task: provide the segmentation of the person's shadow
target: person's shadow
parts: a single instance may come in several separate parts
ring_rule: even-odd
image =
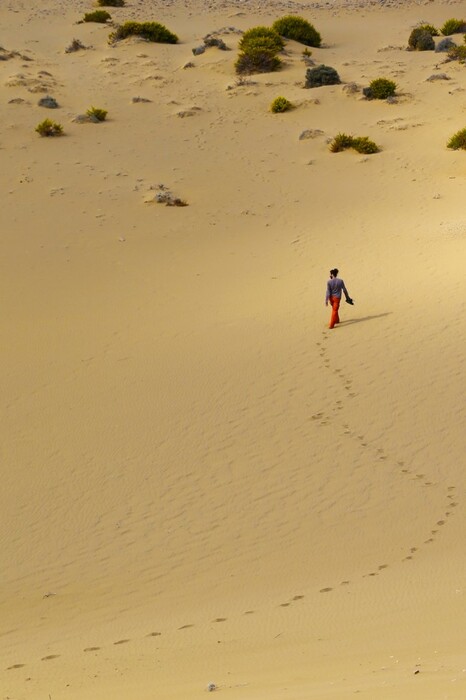
[[[359,318],[351,319],[343,321],[340,325],[347,326],[347,325],[359,323],[385,317],[392,314],[394,312],[386,312],[376,315],[368,316]]]

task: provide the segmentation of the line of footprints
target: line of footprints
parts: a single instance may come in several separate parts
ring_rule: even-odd
[[[422,547],[433,543],[440,528],[444,526],[452,515],[458,504],[455,497],[455,486],[451,485],[446,490],[443,514],[432,527],[426,539],[420,545],[410,547],[401,561],[411,561]],[[416,474],[404,466],[404,461],[396,461],[397,465],[400,469],[400,473],[408,478],[417,480],[420,486],[428,487],[434,485],[422,474]],[[349,399],[353,399],[357,395],[353,390],[353,381],[338,368],[332,371],[338,376]],[[363,435],[353,432],[348,423],[343,423],[344,434],[351,439],[358,441],[359,445],[364,448],[369,447]],[[325,343],[328,336],[324,333],[322,342],[317,343],[318,352],[326,369],[331,370],[331,364],[328,358]],[[329,424],[332,420],[331,416],[327,416],[323,411],[312,415],[312,419],[322,426]],[[362,578],[377,576],[388,568],[388,564],[381,564],[373,571],[363,574]],[[294,595],[290,600],[280,603],[279,607],[286,608],[304,599],[305,595]],[[383,462],[388,458],[382,447],[375,447],[375,456],[377,460]],[[88,646],[82,650],[87,653],[100,651],[102,647],[94,646]],[[59,658],[60,654],[50,654],[41,658],[42,661],[49,661]],[[163,633],[159,631],[153,631],[145,636],[149,638],[159,638]],[[132,642],[128,639],[121,639],[114,642],[114,647]],[[7,668],[7,670],[20,669],[27,665],[22,663],[17,663]],[[333,587],[328,586],[320,589],[320,593],[325,594],[334,591]],[[335,405],[335,410],[340,411],[344,406],[342,400],[336,400]],[[194,624],[185,624],[178,628],[179,631],[187,630],[194,627]],[[225,623],[228,618],[218,617],[210,622],[215,623]],[[349,586],[351,581],[343,579],[338,586]],[[243,614],[247,616],[254,614],[256,610],[247,610]]]
[[[429,533],[428,537],[420,545],[411,547],[402,561],[411,561],[422,546],[433,543],[440,529],[454,513],[453,509],[458,506],[455,495],[456,486],[451,485],[446,488],[445,494],[444,511],[440,519],[436,521]],[[417,474],[405,467],[404,461],[396,461],[397,465],[400,469],[400,473],[406,477],[418,481],[421,486],[428,487],[432,486],[433,482],[426,480],[424,473]],[[348,398],[352,399],[357,396],[352,387],[353,381],[343,373],[341,369],[334,368],[333,372],[339,377]],[[331,370],[331,365],[326,348],[327,335],[324,331],[322,342],[316,342],[319,354],[326,369]],[[348,423],[343,423],[344,434],[354,440],[358,441],[359,445],[364,448],[368,447],[364,435],[355,433]],[[323,426],[331,422],[331,417],[320,412],[313,415],[311,418]],[[376,459],[382,462],[388,459],[384,449],[380,446],[374,448]],[[389,566],[382,563],[376,570],[363,575],[363,577],[371,577],[376,576]],[[343,401],[339,400],[335,402],[336,410],[343,410]],[[330,592],[333,588],[323,588],[320,592]],[[344,581],[339,585],[348,585],[350,581]]]

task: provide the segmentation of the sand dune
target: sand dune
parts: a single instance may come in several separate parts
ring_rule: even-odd
[[[388,4],[208,3],[138,3],[110,11],[115,20],[157,18],[180,36],[180,44],[169,46],[132,40],[108,45],[109,26],[77,23],[91,3],[8,3],[0,9],[0,43],[9,59],[0,61],[0,143],[2,199],[2,342],[1,643],[0,688],[5,699],[201,698],[211,682],[227,697],[252,700],[285,698],[456,699],[465,698],[464,411],[466,334],[463,262],[466,256],[465,153],[446,149],[447,138],[465,125],[466,68],[436,52],[406,52],[408,32],[421,20],[440,25],[448,18],[466,16],[466,3]],[[270,22],[291,8],[314,22],[325,40],[311,59],[337,68],[343,85],[305,90],[302,45],[288,41],[282,72],[254,75],[239,85],[233,68],[241,30]],[[341,326],[330,332],[324,298],[328,269],[337,265],[356,304],[343,307]],[[370,137],[382,148],[379,154],[329,153],[328,142],[341,131]],[[362,99],[360,88],[382,75],[398,82],[396,104]],[[207,33],[228,28],[220,34],[232,50],[191,54]],[[63,124],[63,138],[39,138],[34,127],[47,116]],[[99,124],[75,122],[92,105],[108,109],[108,120]],[[168,208],[154,200],[162,185],[189,206]],[[276,96],[285,95],[297,108],[282,115],[268,110]],[[58,101],[58,110],[45,109],[36,103],[48,93]],[[65,54],[74,37],[88,48]],[[449,79],[427,80],[442,72]]]

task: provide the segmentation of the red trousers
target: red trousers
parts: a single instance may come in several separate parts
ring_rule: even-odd
[[[333,296],[329,296],[329,302],[332,308],[332,310],[329,327],[331,329],[333,329],[335,325],[340,322],[339,313],[338,314],[341,298]]]

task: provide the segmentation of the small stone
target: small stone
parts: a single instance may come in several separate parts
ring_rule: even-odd
[[[98,118],[94,115],[82,114],[76,115],[77,116],[72,119],[72,122],[81,124],[86,123],[100,123]]]
[[[205,52],[206,48],[203,44],[202,46],[195,47],[192,51],[193,55],[196,56],[203,54]]]
[[[207,690],[208,692],[212,692],[216,690],[217,687],[215,683],[211,682],[207,685]]]
[[[447,74],[443,73],[435,73],[437,74],[433,74],[426,79],[426,81],[433,82],[431,81],[445,80],[447,81],[451,79]]]
[[[39,100],[38,103],[39,106],[52,109],[55,109],[59,107],[58,103],[55,98],[52,97],[48,95]]]
[[[190,61],[183,65],[183,69],[186,69],[195,67],[195,65],[194,63]]]
[[[307,129],[309,130],[305,130],[300,134],[299,139],[300,140],[314,139],[315,138],[323,135],[324,133],[322,130],[318,129]]]

